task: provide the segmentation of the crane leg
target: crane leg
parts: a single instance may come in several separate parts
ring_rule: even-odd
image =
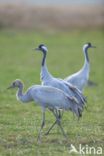
[[[46,111],[42,110],[42,121],[40,129],[38,135],[37,140],[40,144],[41,140],[41,132],[45,124],[45,112]]]
[[[48,135],[52,129],[57,123],[57,119],[48,130],[45,134],[46,135]]]
[[[57,121],[58,126],[60,127],[61,131],[65,138],[67,138],[67,137],[62,126],[60,121]]]
[[[53,128],[57,123],[57,117],[58,115],[58,119],[59,117],[61,120],[63,113],[61,114],[60,110],[56,111],[58,110],[52,110],[50,108],[50,112],[51,110],[52,112],[54,115],[56,119],[56,120],[51,126],[45,134],[46,135],[48,135]],[[57,116],[55,115],[57,114]]]
[[[61,118],[59,118],[59,116],[57,116],[57,120],[56,120],[59,127],[60,127],[61,131],[65,138],[67,138],[67,137],[61,124],[61,121],[60,120]],[[60,112],[59,112],[59,115],[60,115]],[[56,115],[57,115],[57,114]],[[62,117],[62,116],[61,117]]]
[[[45,134],[46,135],[48,135],[54,126],[57,124],[60,126],[61,130],[62,132],[63,130],[61,129],[63,129],[60,123],[59,123],[63,115],[63,111],[62,114],[60,110],[56,111],[58,110],[55,111],[51,110],[54,115],[56,118],[56,120]]]

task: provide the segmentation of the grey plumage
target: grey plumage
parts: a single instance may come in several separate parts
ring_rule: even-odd
[[[41,131],[45,123],[45,112],[46,108],[52,109],[58,111],[56,110],[60,110],[60,109],[69,111],[69,110],[73,112],[79,117],[81,116],[81,112],[82,112],[81,108],[78,104],[75,98],[71,97],[70,97],[61,90],[57,88],[49,86],[35,85],[30,87],[26,92],[27,93],[23,93],[23,84],[21,80],[15,80],[8,88],[8,89],[12,88],[16,88],[17,86],[18,90],[16,96],[18,100],[23,102],[24,103],[34,101],[40,105],[41,106],[43,115],[42,122],[38,137],[38,141],[39,139],[40,141]],[[57,113],[54,112],[55,117],[58,122],[58,124],[60,127],[64,135],[66,135],[65,134],[58,117],[57,114]]]
[[[36,50],[40,51],[44,54],[43,55],[41,66],[41,72],[40,76],[41,76],[42,85],[55,87],[56,88],[60,89],[66,93],[68,97],[69,96],[75,99],[76,99],[78,107],[80,107],[80,113],[81,115],[85,104],[85,99],[83,95],[80,90],[73,86],[71,86],[73,85],[61,79],[53,77],[49,72],[47,68],[46,61],[46,57],[48,49],[47,48],[44,44],[40,44]]]
[[[83,91],[85,87],[88,82],[90,69],[90,64],[88,54],[88,49],[91,48],[95,48],[95,46],[92,46],[91,43],[86,43],[83,47],[83,51],[85,59],[83,67],[77,72],[71,75],[66,78],[65,77],[65,81],[66,81],[72,84],[78,88],[79,90]]]

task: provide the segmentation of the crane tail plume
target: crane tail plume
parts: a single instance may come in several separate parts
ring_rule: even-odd
[[[75,113],[78,118],[82,117],[82,116],[83,106],[82,108],[79,104],[78,106],[78,100],[77,102],[76,98],[72,97],[67,97],[69,101],[69,109],[74,113]]]
[[[69,88],[70,89],[71,89],[79,103],[80,106],[83,107],[85,106],[83,105],[85,105],[87,101],[83,94],[82,93],[79,89],[72,85],[67,83],[68,82],[64,82]]]

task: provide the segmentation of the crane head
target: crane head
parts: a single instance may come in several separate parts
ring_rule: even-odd
[[[36,48],[35,49],[35,50],[44,52],[48,52],[48,51],[47,47],[43,44],[41,44]]]
[[[6,89],[17,88],[15,87],[20,87],[22,83],[21,80],[17,79],[11,83],[11,85]]]
[[[87,43],[82,47],[87,48],[97,48],[94,46],[89,42]]]

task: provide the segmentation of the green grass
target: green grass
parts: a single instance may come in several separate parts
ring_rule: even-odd
[[[0,31],[0,156],[34,156],[32,155],[41,156],[55,156],[59,155],[64,156],[72,155],[69,152],[70,142],[78,148],[79,144],[97,147],[102,147],[104,153],[104,36],[104,32],[100,30],[96,31],[76,31],[61,33],[56,33],[52,32],[46,33],[31,32],[11,31]],[[88,99],[87,110],[84,111],[82,119],[79,121],[73,117],[72,113],[66,112],[63,117],[62,123],[68,137],[69,142],[64,139],[58,127],[54,127],[53,131],[47,136],[42,135],[42,144],[37,144],[37,139],[38,131],[40,127],[41,119],[41,108],[37,104],[31,103],[25,105],[16,100],[16,90],[6,90],[12,81],[18,78],[23,80],[25,87],[24,91],[29,87],[34,84],[40,84],[40,65],[42,54],[34,52],[32,49],[41,43],[45,43],[48,47],[49,51],[47,57],[47,63],[49,70],[54,76],[64,78],[69,75],[79,70],[83,64],[84,60],[82,50],[82,45],[87,42],[90,42],[98,48],[94,49],[89,49],[89,55],[91,64],[91,68],[90,79],[97,83],[97,86],[91,88],[87,87],[84,94]],[[48,110],[46,113],[46,125],[43,131],[43,134],[50,126],[53,122],[54,118]]]

